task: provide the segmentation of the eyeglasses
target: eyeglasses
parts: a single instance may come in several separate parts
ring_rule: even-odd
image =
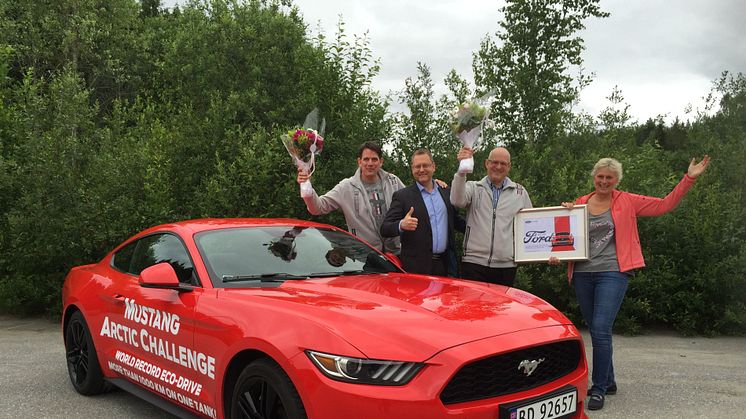
[[[430,163],[421,163],[423,164],[414,165],[413,164],[412,169],[417,170],[428,169],[432,167],[432,164]]]
[[[487,159],[487,163],[490,165],[495,166],[506,166],[506,167],[510,166],[510,162],[495,160],[493,160]]]

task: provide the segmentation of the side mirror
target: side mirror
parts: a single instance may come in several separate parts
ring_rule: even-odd
[[[139,282],[140,286],[146,288],[153,288],[172,289],[180,291],[192,291],[192,287],[180,283],[175,271],[171,265],[165,261],[146,268],[140,273]]]

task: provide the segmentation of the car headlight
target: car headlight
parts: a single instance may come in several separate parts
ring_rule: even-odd
[[[424,365],[423,363],[382,360],[376,360],[335,355],[318,352],[310,350],[305,350],[307,355],[323,374],[334,380],[352,383],[393,386],[403,385],[410,381]]]

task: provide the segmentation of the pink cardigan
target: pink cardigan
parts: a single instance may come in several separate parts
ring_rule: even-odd
[[[637,216],[658,216],[673,210],[694,184],[696,179],[691,177],[687,174],[665,198],[660,198],[634,194],[627,192],[615,190],[612,193],[611,214],[615,227],[615,239],[618,263],[621,273],[645,266],[642,254],[637,224]],[[576,199],[575,204],[585,204],[595,192]],[[568,279],[572,278],[574,264],[571,261],[568,265]]]

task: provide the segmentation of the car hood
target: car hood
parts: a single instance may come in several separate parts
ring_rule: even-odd
[[[482,339],[527,329],[571,325],[570,321],[560,312],[540,298],[518,289],[478,282],[420,275],[394,273],[337,277],[299,281],[287,281],[277,288],[225,290],[236,298],[245,294],[273,300],[272,306],[287,306],[305,319],[316,322],[327,328],[371,358],[422,361],[447,348]]]

